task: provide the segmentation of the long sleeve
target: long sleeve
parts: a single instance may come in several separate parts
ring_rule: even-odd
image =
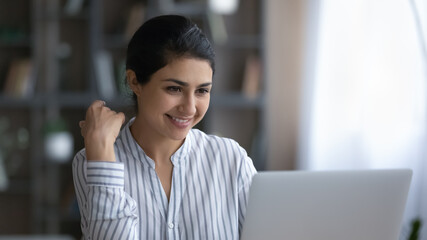
[[[124,190],[124,166],[122,163],[102,162],[87,162],[84,150],[75,155],[73,162],[73,176],[77,199],[79,206],[81,217],[81,228],[85,239],[139,239],[137,208],[137,203]]]

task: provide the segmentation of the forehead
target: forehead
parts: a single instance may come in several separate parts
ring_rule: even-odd
[[[209,61],[201,59],[184,57],[180,57],[175,59],[170,62],[164,67],[160,69],[153,75],[153,79],[163,80],[171,78],[176,79],[183,81],[209,82],[211,82],[213,73],[212,69],[210,65]]]

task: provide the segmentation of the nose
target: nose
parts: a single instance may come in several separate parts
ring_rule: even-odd
[[[179,107],[179,111],[184,115],[187,116],[191,116],[195,115],[196,111],[196,100],[194,95],[190,94],[187,94],[182,97]]]

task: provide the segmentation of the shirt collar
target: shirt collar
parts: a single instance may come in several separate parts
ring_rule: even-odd
[[[184,141],[184,142],[178,150],[171,156],[171,160],[173,164],[174,165],[178,165],[184,160],[191,150],[192,136],[193,138],[192,131],[190,130],[187,135]]]
[[[135,119],[133,116],[125,126],[120,134],[123,142],[123,138],[127,140],[123,144],[127,147],[127,149],[136,159],[140,159],[144,165],[146,164],[155,169],[155,164],[153,160],[147,155],[131,134],[130,127],[133,123]],[[191,150],[191,144],[193,136],[191,129],[185,138],[184,142],[176,152],[171,156],[171,160],[174,166],[180,164],[186,157]],[[135,146],[135,147],[128,146],[131,144]],[[137,152],[134,151],[137,150]]]

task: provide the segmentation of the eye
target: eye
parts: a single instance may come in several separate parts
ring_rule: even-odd
[[[196,93],[199,94],[203,95],[209,93],[210,89],[206,88],[200,88],[196,90]]]
[[[177,86],[170,86],[165,89],[169,92],[175,93],[180,92],[182,91],[181,87]]]

